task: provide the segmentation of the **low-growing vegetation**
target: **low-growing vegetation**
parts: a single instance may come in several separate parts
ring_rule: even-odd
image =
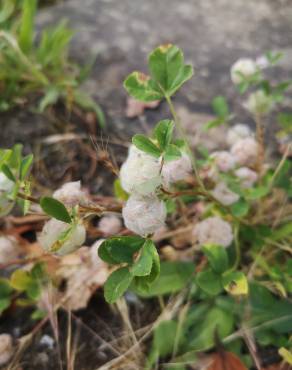
[[[18,205],[25,215],[34,215],[42,226],[33,245],[27,241],[22,251],[18,251],[20,241],[4,233],[0,240],[0,249],[6,250],[1,262],[7,273],[0,281],[0,311],[5,312],[12,304],[34,307],[32,318],[43,324],[50,320],[52,325],[54,313],[60,309],[72,311],[85,308],[92,294],[99,288],[103,288],[105,300],[121,309],[126,302],[144,302],[155,307],[156,320],[134,333],[128,321],[124,318],[133,341],[124,354],[112,358],[105,368],[128,369],[264,369],[268,363],[264,350],[272,349],[275,363],[283,362],[292,365],[291,339],[292,321],[292,273],[291,253],[292,229],[291,145],[287,139],[291,133],[292,114],[280,110],[291,81],[270,82],[265,73],[281,58],[280,54],[268,53],[259,60],[241,59],[231,67],[231,78],[254,122],[255,130],[239,121],[222,95],[211,102],[217,118],[205,124],[204,130],[208,131],[222,125],[226,131],[226,143],[223,149],[209,152],[202,142],[198,148],[193,149],[175,108],[173,97],[193,75],[193,67],[185,63],[182,51],[172,44],[161,45],[151,52],[148,59],[149,74],[135,71],[125,79],[124,86],[130,96],[143,102],[166,101],[170,114],[156,124],[151,135],[135,134],[132,139],[127,158],[119,170],[110,155],[106,157],[107,168],[115,174],[114,197],[101,197],[97,201],[81,187],[80,181],[67,183],[50,195],[35,193],[31,173],[33,155],[22,156],[20,145],[0,151],[0,213],[4,218]],[[5,31],[2,35],[7,58],[23,55],[34,47],[31,38],[20,37],[17,42]],[[279,137],[282,154],[279,159],[271,157],[265,137],[265,129],[270,117],[280,122]],[[70,36],[62,24],[51,36],[45,33],[36,54],[41,58],[48,57],[45,45],[59,34]],[[26,85],[25,91],[48,75],[24,62],[24,76],[29,68],[35,78]],[[73,86],[56,78],[54,85],[67,92]],[[46,83],[39,83],[46,92],[40,103],[51,102]],[[54,63],[64,63],[60,53]],[[91,248],[83,246],[90,240],[95,242]]]
[[[68,55],[69,46],[74,33],[65,21],[36,33],[34,21],[38,4],[38,0],[2,0],[0,14],[0,111],[6,111],[16,106],[37,109],[38,112],[43,112],[49,107],[54,105],[58,102],[62,102],[68,112],[72,112],[74,106],[94,112],[100,124],[104,126],[104,116],[102,110],[90,96],[80,89],[80,85],[87,77],[90,70],[91,64],[81,67],[72,61]]]

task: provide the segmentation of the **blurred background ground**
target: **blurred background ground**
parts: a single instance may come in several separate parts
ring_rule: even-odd
[[[196,72],[195,78],[185,86],[176,99],[178,104],[182,103],[191,111],[200,114],[210,113],[210,101],[216,95],[223,94],[237,111],[243,112],[236,92],[230,81],[229,73],[230,65],[240,57],[257,57],[269,50],[281,50],[286,54],[277,73],[279,77],[288,77],[292,52],[292,0],[183,0],[179,1],[173,0],[66,0],[41,10],[36,20],[39,29],[65,18],[76,32],[71,49],[72,57],[82,63],[88,62],[92,56],[98,55],[90,77],[83,89],[91,93],[107,114],[107,130],[128,138],[134,132],[141,131],[141,120],[130,120],[125,118],[126,94],[121,84],[126,75],[134,69],[146,70],[146,55],[157,45],[170,42],[176,44],[184,50],[187,61],[194,64]],[[33,141],[48,133],[48,122],[44,117],[18,112],[0,117],[3,128],[0,144],[8,146],[17,141]],[[145,116],[146,123],[155,124],[157,112],[148,111]],[[158,109],[160,115],[168,110],[164,105]]]

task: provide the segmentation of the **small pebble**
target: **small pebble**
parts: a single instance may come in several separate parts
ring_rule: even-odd
[[[55,340],[54,342],[54,340],[51,336],[47,335],[43,335],[41,339],[40,340],[40,344],[46,346],[51,349],[54,347]]]

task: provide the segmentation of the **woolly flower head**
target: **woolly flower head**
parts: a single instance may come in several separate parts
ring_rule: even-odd
[[[187,154],[183,152],[181,157],[179,159],[167,162],[163,165],[161,173],[164,185],[168,186],[172,183],[174,183],[181,180],[184,180],[192,170],[192,164],[190,158]]]
[[[58,240],[60,238],[65,235],[65,234],[71,226],[61,221],[55,219],[51,219],[46,222],[39,236],[38,235],[38,240],[44,250],[50,251],[51,249]],[[86,234],[86,230],[83,224],[76,224],[73,228],[69,235],[62,244],[60,248],[55,253],[59,255],[64,255],[72,252],[81,246],[85,242]]]
[[[164,202],[160,200],[155,196],[145,196],[131,195],[129,198],[122,211],[122,213],[125,225],[128,229],[139,235],[144,236],[154,233],[157,230],[164,225],[166,217],[166,208]]]
[[[248,78],[255,74],[257,70],[257,66],[255,62],[251,59],[247,58],[243,58],[238,60],[232,65],[231,70],[231,79],[233,83],[237,85],[243,82],[245,78]]]
[[[161,164],[160,160],[151,156],[144,152],[138,149],[132,145],[129,150],[129,154],[127,159],[122,166],[120,172],[120,178],[123,189],[129,193],[134,193],[142,195],[147,195],[154,192],[157,187],[161,185],[162,181],[162,178],[160,174]]]
[[[258,177],[257,173],[247,167],[242,167],[240,168],[239,168],[234,172],[236,176],[240,179],[241,183],[241,186],[244,188],[248,188],[252,187],[255,182],[257,181]]]
[[[122,226],[121,219],[114,215],[109,215],[107,216],[103,216],[100,221],[98,225],[98,229],[105,235],[107,236],[116,234],[121,230]]]
[[[233,145],[240,140],[252,136],[252,133],[250,129],[247,125],[239,123],[230,128],[227,133],[227,143],[231,146]]]
[[[228,247],[232,243],[233,239],[233,235],[231,225],[227,222],[221,219],[220,217],[214,216],[215,217],[210,217],[196,224],[194,228],[192,233],[194,237],[200,245],[213,244],[219,245],[224,247]]]
[[[239,195],[230,190],[224,182],[219,182],[221,183],[218,183],[211,193],[212,193],[213,197],[218,200],[218,201],[224,205],[228,206],[238,201],[240,197],[239,196]]]
[[[7,178],[5,174],[1,172],[0,175],[0,216],[4,216],[5,215],[10,211],[12,206],[13,206],[13,202],[11,201],[7,198],[7,194],[11,192],[13,188],[14,184],[12,181]]]
[[[267,95],[263,90],[259,90],[250,94],[247,100],[244,104],[244,106],[248,111],[254,115],[258,114],[262,115],[266,115],[267,114],[273,109],[274,105],[273,101],[271,96]]]
[[[258,145],[255,139],[253,138],[246,138],[238,141],[232,146],[231,150],[231,154],[234,155],[235,160],[239,165],[246,166],[252,166],[256,161],[258,153]]]
[[[80,181],[77,181],[73,182],[69,182],[65,184],[59,189],[54,192],[53,195],[54,198],[62,202],[66,205],[70,207],[74,207],[74,206],[84,202],[87,198],[85,192],[81,190],[81,183]]]
[[[213,158],[215,163],[215,164],[219,170],[223,172],[227,172],[231,170],[235,167],[235,162],[234,158],[229,152],[225,151],[216,151],[211,154],[211,158]]]

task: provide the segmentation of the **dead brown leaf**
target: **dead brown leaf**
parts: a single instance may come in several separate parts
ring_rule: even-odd
[[[126,117],[130,118],[134,118],[139,116],[143,114],[145,109],[155,109],[160,103],[160,101],[146,102],[142,102],[135,99],[131,97],[129,97],[127,101],[126,113]]]
[[[214,354],[213,355],[212,362],[208,368],[207,370],[248,370],[238,357],[234,354],[230,352],[226,352],[222,351],[222,352]]]

